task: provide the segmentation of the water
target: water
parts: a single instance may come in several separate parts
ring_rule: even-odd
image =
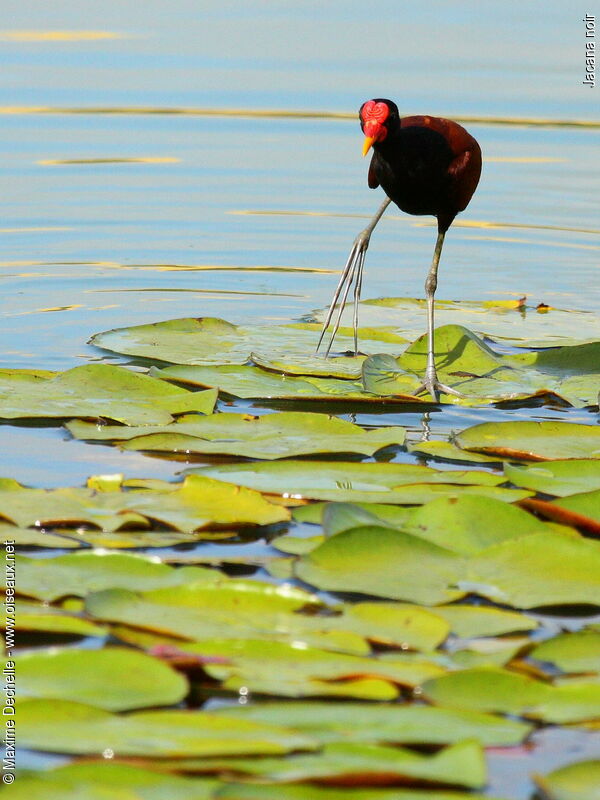
[[[0,332],[3,366],[62,370],[92,360],[120,361],[85,344],[93,333],[111,328],[186,316],[219,316],[238,323],[296,320],[328,302],[352,241],[382,199],[366,185],[367,163],[360,158],[361,136],[356,120],[329,116],[354,113],[363,100],[375,96],[395,98],[403,113],[429,113],[461,118],[550,119],[557,125],[464,123],[483,145],[484,171],[476,196],[447,236],[438,289],[439,298],[480,300],[527,296],[532,306],[542,301],[559,308],[600,313],[598,266],[600,224],[597,211],[599,110],[595,90],[583,86],[584,48],[583,11],[566,2],[430,2],[426,6],[380,0],[375,7],[349,2],[220,2],[108,0],[100,4],[37,0],[15,6],[4,1],[0,90],[0,172],[3,187],[0,232]],[[59,427],[0,425],[0,473],[34,486],[81,485],[89,474],[122,472],[128,477],[174,477],[187,464],[73,441]],[[363,296],[420,296],[435,237],[432,220],[405,216],[390,208],[374,235],[367,259]],[[431,414],[432,437],[492,418],[562,418],[591,423],[588,411],[445,409]],[[422,415],[410,410],[361,413],[353,418],[365,424],[406,424],[413,440],[422,434]],[[316,112],[311,116],[250,117],[234,109]],[[571,334],[586,338],[578,317]],[[589,125],[558,125],[563,120],[588,121]]]

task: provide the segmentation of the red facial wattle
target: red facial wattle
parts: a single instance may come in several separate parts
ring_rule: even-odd
[[[389,115],[389,109],[386,103],[380,102],[370,101],[365,103],[361,110],[361,115],[362,128],[365,135],[365,139],[363,147],[363,157],[369,150],[374,143],[383,141],[387,135],[387,129],[384,124]]]

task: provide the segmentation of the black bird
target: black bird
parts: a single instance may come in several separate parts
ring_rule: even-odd
[[[481,150],[477,141],[459,124],[450,120],[429,116],[411,116],[400,118],[396,104],[389,100],[377,98],[364,103],[359,110],[360,125],[365,136],[363,156],[372,148],[373,154],[368,173],[369,188],[382,187],[387,197],[368,226],[356,238],[326,317],[317,348],[320,347],[338,301],[340,306],[325,356],[330,352],[350,289],[354,283],[354,310],[353,321],[355,354],[357,350],[358,304],[360,297],[365,256],[373,230],[392,200],[404,212],[416,215],[434,215],[438,222],[438,234],[432,261],[425,284],[428,313],[428,357],[423,382],[415,394],[428,391],[437,403],[439,391],[456,395],[460,393],[438,382],[434,359],[434,296],[437,285],[437,272],[445,234],[457,214],[466,208],[478,184],[481,172]]]

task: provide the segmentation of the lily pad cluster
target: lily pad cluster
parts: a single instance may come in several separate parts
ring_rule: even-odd
[[[16,798],[103,800],[174,798],[246,800],[512,800],[490,786],[489,762],[509,748],[529,747],[541,730],[563,724],[587,741],[600,721],[600,541],[600,441],[598,425],[551,420],[484,423],[467,427],[443,441],[415,442],[402,426],[365,426],[331,415],[331,404],[429,404],[429,398],[414,395],[424,368],[426,341],[411,330],[411,301],[373,305],[378,324],[361,331],[362,355],[353,358],[351,330],[341,330],[340,354],[328,361],[313,355],[317,324],[239,327],[218,319],[186,319],[110,331],[94,337],[93,344],[139,359],[135,369],[95,363],[59,373],[30,370],[0,370],[0,416],[14,424],[34,418],[55,420],[75,439],[189,461],[177,482],[109,475],[92,476],[86,486],[45,490],[0,478],[0,533],[17,548],[14,668],[18,677],[19,748],[61,755],[62,766],[42,772],[23,772],[8,790]],[[441,400],[466,405],[544,402],[560,407],[595,408],[600,376],[598,342],[561,339],[560,325],[536,351],[499,338],[497,320],[523,313],[523,304],[448,304],[449,321],[482,318],[476,334],[456,323],[437,330],[439,376],[469,397]],[[598,763],[566,754],[551,773],[530,775],[541,796],[554,800],[592,800],[598,787]],[[310,403],[256,416],[231,398]],[[406,310],[404,328],[383,316]],[[415,463],[424,454],[436,467]]]

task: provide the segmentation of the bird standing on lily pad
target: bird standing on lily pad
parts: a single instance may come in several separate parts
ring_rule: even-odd
[[[355,353],[358,353],[358,305],[360,298],[364,262],[371,234],[389,204],[393,201],[401,210],[413,215],[434,215],[438,222],[438,234],[432,262],[425,283],[428,320],[428,356],[423,382],[415,394],[427,391],[437,403],[439,392],[461,396],[458,392],[439,382],[434,361],[434,297],[437,284],[437,272],[445,235],[456,215],[467,207],[479,182],[482,159],[479,144],[461,125],[450,120],[429,116],[412,116],[400,118],[396,104],[386,99],[374,99],[366,102],[360,107],[359,116],[362,130],[365,135],[363,155],[373,150],[368,176],[369,188],[381,186],[387,196],[370,223],[356,238],[327,314],[317,348],[319,349],[338,302],[339,308],[325,355],[330,353],[350,289],[354,285],[354,308],[353,321]]]

